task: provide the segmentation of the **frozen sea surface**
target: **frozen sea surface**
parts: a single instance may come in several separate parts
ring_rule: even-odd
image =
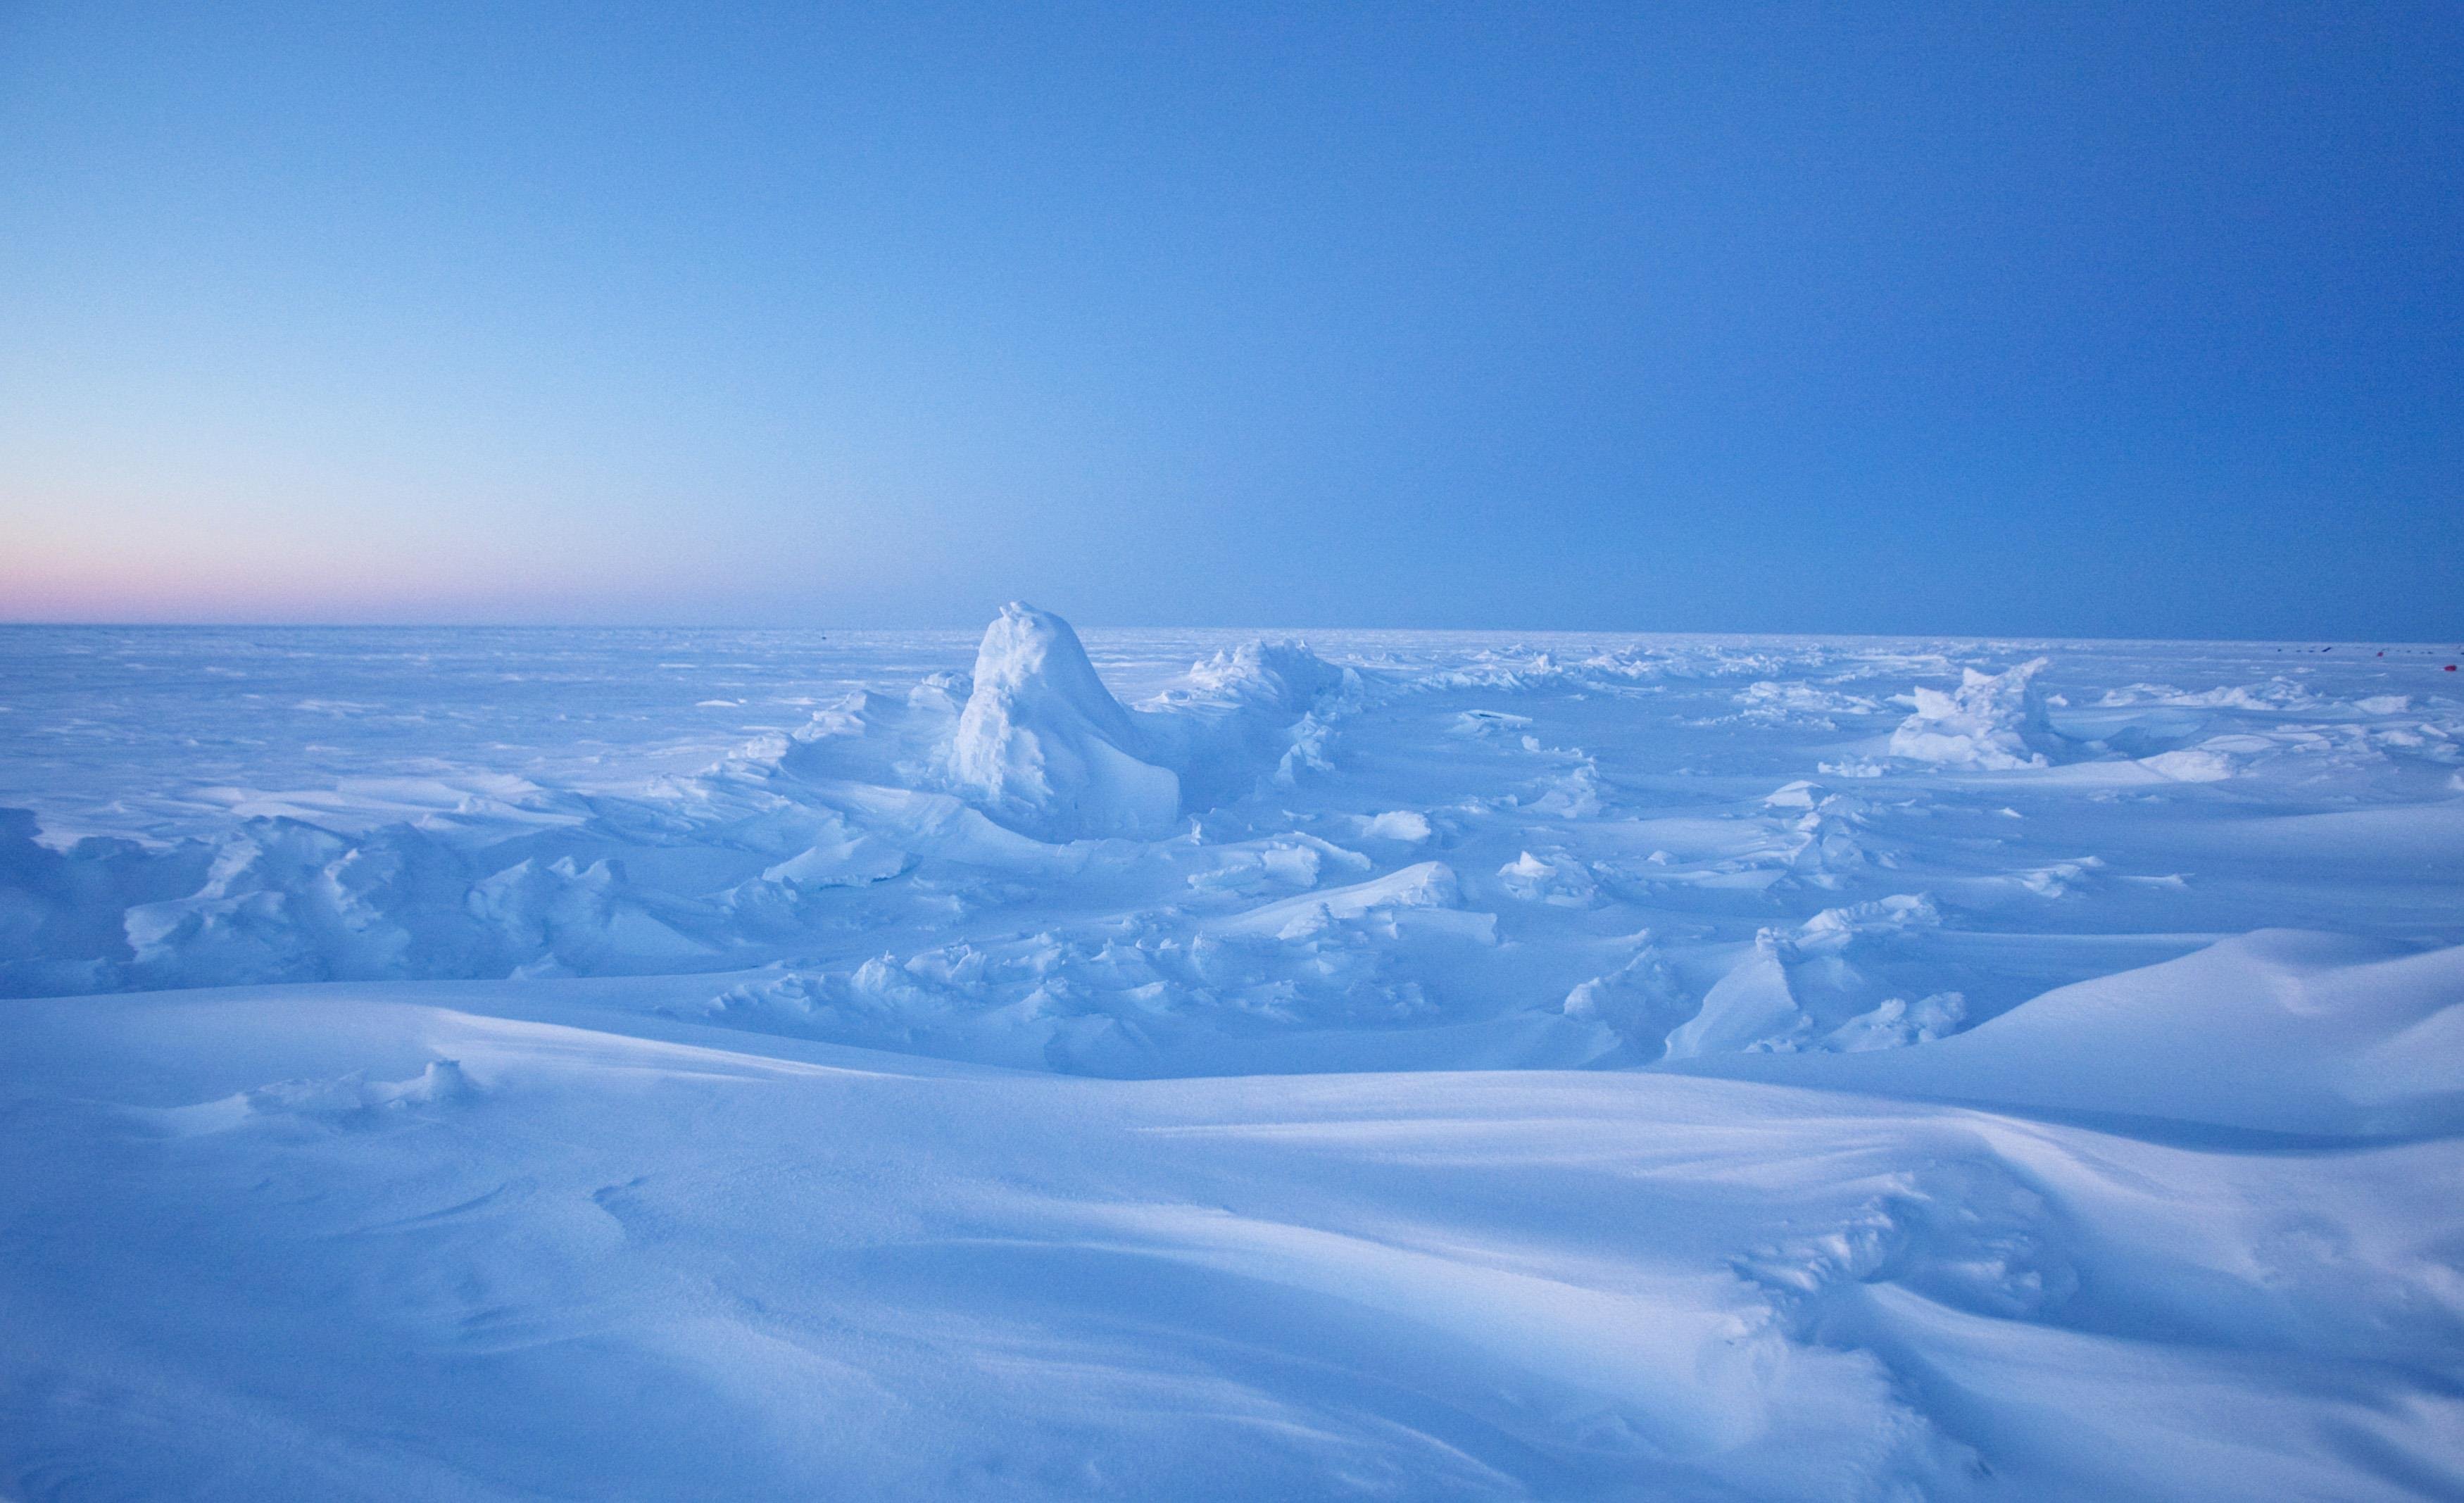
[[[2453,1497],[2464,1484],[2464,690],[2443,646],[1208,632],[1089,633],[1014,607],[982,634],[0,629],[0,1497]]]

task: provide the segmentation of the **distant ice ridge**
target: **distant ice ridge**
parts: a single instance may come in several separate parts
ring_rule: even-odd
[[[2274,712],[2291,705],[2321,703],[2276,683],[2263,695],[2236,686],[2193,696],[2144,685],[2108,693],[2097,703],[2078,710],[2042,693],[2035,681],[2050,660],[2039,656],[1995,674],[1966,668],[1960,687],[1947,693],[1920,685],[1911,692],[1916,709],[1892,732],[1887,747],[1890,758],[1951,771],[1979,772],[2036,771],[2064,764],[2062,775],[2092,783],[2215,782],[2235,776],[2237,760],[2249,754],[2280,750],[2300,740],[2301,729],[2271,726],[2267,734],[2198,738],[2204,718],[2187,711],[2225,709]],[[2399,696],[2376,696],[2336,709],[2350,715],[2399,714],[2409,704]],[[1844,775],[1873,777],[1883,771],[1880,764],[1846,763],[1826,769]]]
[[[1966,668],[1959,688],[1947,692],[1922,686],[1912,690],[1914,708],[1888,739],[1887,754],[1900,762],[1962,772],[2048,771],[2075,783],[2111,786],[2163,783],[2211,783],[2242,776],[2255,761],[2321,756],[2370,761],[2395,749],[2443,762],[2456,756],[2453,730],[2414,713],[2414,697],[2407,695],[2325,696],[2279,677],[2255,685],[2232,685],[2192,693],[2159,684],[2136,683],[2078,705],[2041,692],[2036,681],[2050,661],[2040,656],[1997,674]],[[1824,766],[1839,776],[1874,777],[1886,770],[1880,763],[1851,760]],[[2293,721],[2294,714],[2328,717],[2324,723]]]
[[[1964,670],[1961,686],[1948,694],[1921,686],[1914,690],[1916,709],[1890,737],[1889,751],[1893,757],[1948,767],[1980,770],[2007,770],[2049,765],[2046,749],[2056,741],[2043,697],[2032,682],[2050,661],[2040,656],[1992,675],[1972,668]]]
[[[1294,740],[1295,722],[1359,675],[1326,663],[1296,644],[1255,642],[1194,666],[1185,688],[1169,694],[1152,709],[1126,708],[1103,684],[1070,625],[1056,615],[1015,601],[1004,607],[982,639],[968,698],[944,756],[951,783],[1000,823],[1043,839],[1154,838],[1172,829],[1185,811],[1241,795],[1265,772],[1288,772],[1289,758],[1315,755]]]
[[[1104,684],[1067,622],[1027,605],[1010,604],[986,630],[971,674],[932,674],[902,698],[866,691],[817,709],[794,735],[765,737],[695,779],[669,779],[630,799],[537,789],[519,806],[474,798],[368,829],[335,829],[288,814],[241,819],[226,836],[154,847],[108,837],[49,847],[27,810],[0,810],[0,993],[30,994],[263,982],[649,973],[752,964],[877,917],[846,916],[846,893],[921,873],[903,909],[944,915],[1023,874],[1045,881],[1086,866],[1071,842],[1166,840],[1185,819],[1323,766],[1334,722],[1361,702],[1363,680],[1291,643],[1250,642],[1216,652],[1144,707],[1127,707]]]
[[[1061,618],[1023,604],[1001,609],[979,641],[893,641],[822,696],[783,697],[714,765],[561,784],[529,756],[596,711],[585,697],[504,744],[455,729],[493,689],[430,705],[418,777],[397,773],[269,792],[227,763],[168,792],[148,838],[70,837],[55,817],[0,814],[0,993],[23,995],[308,981],[659,978],[658,1008],[728,1026],[1045,1069],[1118,1074],[1456,1066],[1646,1066],[1739,1050],[1833,1052],[1925,1044],[2079,979],[2187,951],[2238,925],[2310,921],[2417,943],[2451,936],[2464,706],[2386,667],[2283,667],[2241,650],[2221,690],[2202,656],[2073,645],[2053,696],[2041,659],[1982,643],[1943,652],[1875,644],[1516,648],[1414,633],[1337,638],[1341,663],[1291,642],[1202,635],[1085,641]],[[339,665],[318,671],[390,725],[385,695]],[[0,750],[24,761],[40,737],[0,717]],[[1844,754],[1853,791],[1804,775]],[[2196,779],[2228,776],[2233,799],[2203,804]],[[682,706],[738,683],[679,681]],[[2123,805],[2174,805],[2166,820],[2134,820]],[[1886,699],[1913,674],[1935,688]]]

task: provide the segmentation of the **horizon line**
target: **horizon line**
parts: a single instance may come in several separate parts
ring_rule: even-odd
[[[1339,625],[1156,623],[1087,625],[1067,617],[1074,630],[1100,632],[1163,631],[1390,633],[1571,637],[1593,636],[1903,641],[1945,639],[2093,644],[2189,644],[2332,648],[2425,649],[2436,652],[2464,652],[2464,641],[2450,649],[2445,638],[2073,635],[2057,632],[1947,630],[1896,631]],[[982,630],[974,626],[757,625],[706,622],[366,621],[363,622],[0,620],[0,630],[256,631],[377,631],[381,630],[791,632],[825,635],[833,631],[870,634],[942,632],[973,634]]]

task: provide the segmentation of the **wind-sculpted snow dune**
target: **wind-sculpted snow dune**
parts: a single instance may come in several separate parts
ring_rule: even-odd
[[[0,1497],[2420,1498],[2464,1496],[2464,706],[2445,654],[2416,646],[1505,637],[1417,633],[1079,635],[1049,612],[1009,606],[974,646],[959,638],[722,633],[0,632]]]

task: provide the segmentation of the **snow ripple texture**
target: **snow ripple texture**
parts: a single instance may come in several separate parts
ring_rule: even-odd
[[[2464,1497],[2464,694],[2435,648],[2386,646],[1151,632],[1093,635],[1015,604],[983,633],[0,631],[0,1497]]]

